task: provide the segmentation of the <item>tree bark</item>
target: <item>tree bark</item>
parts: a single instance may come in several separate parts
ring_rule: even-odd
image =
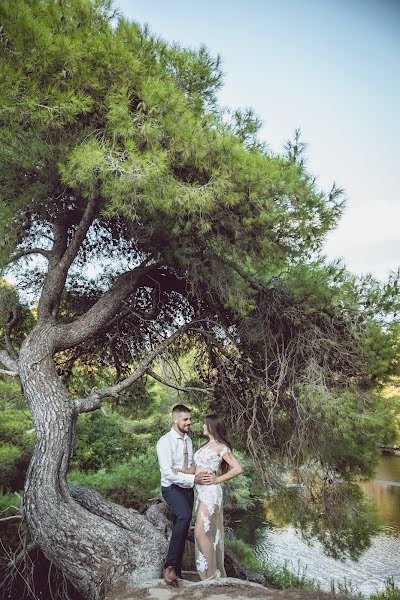
[[[34,542],[38,544],[46,557],[56,565],[85,597],[91,600],[99,600],[112,590],[130,590],[137,582],[159,577],[167,545],[165,534],[145,516],[100,500],[94,492],[85,494],[76,492],[72,495],[66,481],[66,476],[70,457],[72,453],[76,422],[75,403],[57,374],[53,358],[56,338],[54,325],[42,322],[37,325],[25,340],[21,348],[18,364],[21,382],[32,412],[37,437],[34,451],[27,474],[23,504],[24,517]]]

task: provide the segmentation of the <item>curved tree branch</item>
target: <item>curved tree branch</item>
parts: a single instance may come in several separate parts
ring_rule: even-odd
[[[18,515],[13,515],[6,517],[0,518],[0,522],[2,522],[14,520],[23,520],[24,517],[22,515],[16,514]]]
[[[39,254],[44,256],[48,259],[51,255],[51,251],[41,248],[27,248],[16,252],[12,255],[9,258],[6,262],[6,266],[7,265],[18,260],[23,257],[26,256],[33,254]]]
[[[49,268],[43,288],[38,307],[38,320],[55,317],[58,311],[60,300],[68,273],[70,267],[77,255],[80,247],[94,219],[99,202],[97,194],[88,200],[81,220],[68,246],[66,246],[66,236],[67,232],[64,226],[54,225],[54,241],[52,251],[49,252]]]
[[[12,316],[9,322],[7,322],[5,328],[4,337],[7,349],[7,350],[10,355],[14,360],[18,360],[18,357],[12,345],[10,336],[11,330],[13,326],[17,321],[18,315],[16,307],[12,307]]]
[[[80,247],[92,223],[96,213],[99,202],[100,201],[96,193],[88,202],[81,220],[71,240],[64,253],[60,262],[60,267],[63,272],[68,272],[68,270],[78,253]]]
[[[131,385],[146,373],[152,361],[159,355],[181,335],[185,332],[190,329],[193,324],[203,320],[203,318],[196,318],[180,327],[173,333],[150,352],[147,355],[138,365],[134,372],[126,378],[114,385],[107,388],[99,389],[94,388],[89,396],[75,401],[75,411],[78,415],[83,412],[90,412],[100,408],[102,398],[107,397],[118,397],[118,394]]]
[[[148,265],[150,258],[146,258],[143,262],[131,271],[124,272],[118,277],[110,289],[100,297],[98,301],[92,306],[82,315],[78,317],[73,321],[68,323],[58,323],[56,326],[56,350],[63,350],[74,346],[85,341],[103,330],[108,329],[112,320],[120,308],[121,304],[125,300],[137,289],[140,279],[145,275],[158,268],[159,263],[155,263]]]
[[[164,385],[180,391],[186,392],[195,391],[201,392],[207,394],[211,394],[213,391],[207,388],[193,387],[185,387],[175,384],[166,381],[151,369],[146,369],[146,373]]]
[[[18,365],[17,361],[10,357],[8,353],[4,350],[0,350],[0,363],[2,363],[7,369],[13,373],[18,374],[19,368],[18,370]],[[8,372],[5,374],[9,374]]]
[[[0,375],[4,375],[14,377],[18,376],[18,373],[13,371],[11,371],[0,369]]]

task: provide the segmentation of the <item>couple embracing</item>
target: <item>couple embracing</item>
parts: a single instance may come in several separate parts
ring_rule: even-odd
[[[157,452],[161,475],[161,486],[162,496],[169,506],[174,516],[174,523],[168,553],[164,563],[163,577],[168,584],[176,586],[181,578],[181,568],[186,538],[191,522],[195,488],[196,494],[194,538],[196,566],[201,580],[226,577],[224,566],[224,542],[222,494],[221,483],[242,473],[242,467],[232,453],[232,449],[224,423],[218,415],[208,415],[203,426],[203,434],[209,440],[193,454],[192,440],[188,434],[191,426],[191,410],[183,405],[176,405],[172,411],[172,429],[157,441]]]

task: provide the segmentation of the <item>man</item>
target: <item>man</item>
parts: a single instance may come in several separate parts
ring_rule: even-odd
[[[191,410],[183,405],[176,405],[172,411],[172,420],[173,424],[171,430],[160,438],[157,443],[157,452],[161,475],[161,484],[162,496],[172,510],[174,517],[174,523],[168,553],[164,563],[163,575],[167,584],[177,586],[181,573],[182,559],[185,547],[185,543],[191,520],[194,498],[193,483],[209,484],[213,481],[210,473],[204,472],[196,474],[175,473],[173,469],[190,467],[193,463],[193,451],[192,440],[188,434],[191,424]]]

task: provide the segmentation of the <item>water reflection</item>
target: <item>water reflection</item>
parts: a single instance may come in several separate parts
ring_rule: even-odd
[[[384,456],[377,467],[373,480],[360,484],[365,492],[376,504],[380,518],[384,526],[385,531],[391,535],[400,537],[400,457],[396,456]],[[396,483],[399,485],[392,485]]]
[[[389,577],[393,577],[395,584],[400,587],[400,548],[399,539],[382,533],[374,537],[370,547],[357,562],[349,559],[342,561],[336,560],[326,555],[320,542],[306,543],[292,525],[281,529],[275,528],[263,530],[264,538],[256,547],[256,552],[260,560],[267,560],[276,565],[286,565],[295,573],[306,568],[306,576],[318,581],[323,589],[329,590],[331,580],[341,584],[344,579],[351,582],[360,591],[367,596],[373,593],[384,589],[384,581]]]
[[[400,487],[376,482],[373,481],[362,484],[362,487],[367,495],[375,502],[382,522],[385,530],[389,532],[394,536],[400,537]]]
[[[263,502],[259,501],[254,506],[249,508],[245,511],[224,511],[224,518],[225,528],[232,531],[235,537],[244,541],[254,547],[256,547],[264,541],[264,531],[266,523],[265,518],[265,512]]]
[[[395,482],[400,482],[400,457],[393,455],[384,455],[378,464],[374,475],[374,479],[381,480],[389,480]]]
[[[395,584],[400,586],[400,487],[392,484],[400,482],[400,456],[386,456],[380,461],[373,480],[361,483],[360,487],[373,502],[382,527],[377,534],[377,522],[368,502],[363,503],[356,492],[347,497],[351,502],[339,502],[327,512],[322,495],[308,505],[294,502],[297,494],[292,495],[292,501],[288,504],[275,497],[274,502],[268,505],[266,513],[260,506],[241,515],[232,515],[231,525],[237,535],[254,546],[259,557],[277,565],[286,563],[296,573],[299,567],[307,568],[307,576],[316,579],[324,589],[329,589],[331,580],[342,582],[344,577],[358,587],[363,594],[368,595],[384,588],[384,581],[389,577],[393,577]],[[333,546],[339,548],[339,552],[332,551]],[[241,522],[232,522],[236,516]],[[332,558],[338,555],[342,560]]]
[[[323,481],[318,485],[314,484],[312,489],[302,488],[292,488],[271,497],[266,503],[267,516],[272,525],[293,525],[305,542],[319,541],[325,554],[334,558],[343,560],[349,558],[356,560],[370,547],[372,537],[379,531],[379,523],[378,514],[375,504],[368,498],[357,484],[349,483],[341,483],[331,481]]]

